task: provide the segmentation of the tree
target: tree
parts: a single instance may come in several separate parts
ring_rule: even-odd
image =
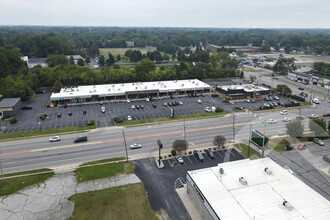
[[[67,65],[68,63],[67,57],[64,55],[54,54],[50,54],[52,55],[48,55],[46,59],[46,63],[47,63],[49,67],[53,67],[59,65]]]
[[[253,83],[256,79],[256,76],[252,75],[250,75],[250,79]]]
[[[294,72],[297,68],[295,64],[295,59],[293,58],[279,58],[274,66],[273,66],[272,70],[276,73],[283,75],[287,75],[290,72]]]
[[[99,49],[95,42],[92,41],[86,49],[87,55],[90,57],[97,57],[101,54],[100,53]]]
[[[291,51],[292,50],[291,45],[287,45],[286,47],[285,45],[285,53],[289,54]]]
[[[98,64],[101,66],[99,67],[103,67],[105,64],[105,59],[103,55],[101,55],[99,59]]]
[[[222,147],[224,148],[224,146],[226,142],[226,138],[221,135],[218,135],[214,137],[213,140],[213,144],[219,148]]]
[[[315,137],[323,137],[328,136],[326,132],[326,120],[325,122],[324,118],[317,118],[315,119],[311,119],[309,122],[309,127],[311,131],[314,131]]]
[[[142,58],[142,56],[141,51],[137,50],[136,50],[132,51],[132,52],[130,56],[130,61],[133,62],[137,62],[141,60]]]
[[[263,44],[261,48],[261,51],[267,53],[271,52],[271,49],[269,45],[267,44]]]
[[[285,96],[287,96],[291,95],[292,91],[287,85],[284,85],[280,84],[278,85],[277,86],[277,92]]]
[[[106,62],[106,66],[112,66],[115,62],[115,60],[112,54],[110,52],[109,55],[108,59],[106,59],[105,64]]]
[[[182,139],[179,139],[175,140],[172,144],[172,148],[177,151],[181,154],[181,151],[184,151],[188,149],[188,145],[186,141]]]
[[[163,58],[165,61],[169,61],[169,55],[168,54],[164,54]]]
[[[53,89],[55,92],[60,92],[60,91],[63,86],[63,84],[58,80],[57,80],[54,82]]]
[[[244,73],[242,69],[240,72],[240,78],[244,79],[242,78],[244,78]]]
[[[78,65],[80,66],[84,66],[84,61],[81,57],[77,62]],[[86,57],[86,59],[87,59],[87,58]]]
[[[90,62],[90,58],[87,56],[85,60],[85,62],[89,64]]]
[[[132,50],[130,49],[128,50],[126,50],[124,55],[129,58],[130,58],[131,54],[132,54]]]
[[[75,65],[74,61],[73,56],[70,56],[69,61],[69,65]]]
[[[262,43],[262,40],[261,40],[257,38],[256,38],[252,40],[252,46],[260,47]]]
[[[121,57],[119,53],[116,58],[116,61],[120,61],[121,59]]]
[[[328,123],[328,131],[330,131],[330,120]]]
[[[304,126],[301,121],[302,120],[294,120],[290,122],[291,123],[286,124],[286,128],[287,128],[286,132],[289,136],[295,140],[296,138],[301,137],[302,137],[302,135],[304,131]]]
[[[144,58],[140,63],[136,65],[135,70],[136,74],[136,78],[140,81],[148,80],[147,79],[147,74],[151,72],[156,70],[156,67],[154,62],[147,58]]]

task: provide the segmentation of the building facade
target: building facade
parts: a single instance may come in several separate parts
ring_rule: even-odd
[[[251,84],[244,84],[242,85],[232,85],[220,86],[216,87],[216,89],[220,94],[223,98],[242,99],[247,99],[251,98],[256,99],[267,97],[269,97],[270,93],[270,89],[266,87],[262,86],[259,86]]]
[[[11,117],[13,117],[17,115],[20,110],[22,106],[22,103],[20,98],[4,98],[0,103],[0,118],[4,117],[5,115]]]

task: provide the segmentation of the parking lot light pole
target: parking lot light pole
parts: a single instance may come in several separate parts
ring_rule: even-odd
[[[187,146],[186,134],[186,123],[184,118],[184,136],[185,142]],[[187,152],[187,147],[186,145],[185,152],[185,155],[187,155],[186,150]]]
[[[128,164],[128,154],[126,140],[125,134],[124,130],[122,130],[124,142],[126,154],[126,161]]]
[[[157,144],[159,148],[159,159],[158,162],[160,167],[161,155],[160,157],[161,153],[161,149],[163,148],[163,145],[161,141],[159,140],[157,140]]]
[[[252,124],[250,123],[249,127],[250,125],[249,138],[248,152],[248,158],[250,155],[249,156],[250,152],[250,148],[251,138],[251,134]]]
[[[1,156],[0,158],[0,162],[1,176],[3,182],[4,180],[4,176],[2,166]],[[2,146],[1,148],[0,155],[2,155],[3,151]]]
[[[235,113],[233,113],[233,142],[235,145]]]

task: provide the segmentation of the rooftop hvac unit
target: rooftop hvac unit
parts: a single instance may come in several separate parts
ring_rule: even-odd
[[[220,167],[219,172],[222,176],[224,174],[224,170],[225,169],[221,168]]]
[[[114,83],[112,86],[113,87],[115,87]]]
[[[185,84],[180,85],[183,87],[184,85]]]
[[[138,87],[135,87],[135,89],[138,89]]]
[[[273,174],[271,170],[267,167],[263,170],[269,175],[272,175]]]
[[[92,91],[89,91],[89,93],[92,93]]]
[[[283,201],[282,205],[289,211],[293,210],[293,206],[288,202],[286,200],[284,201]]]
[[[166,88],[166,85],[164,85],[164,88]]]
[[[196,81],[192,81],[193,85],[195,82]]]
[[[145,86],[145,89],[147,89],[147,86]]]
[[[96,92],[95,88],[94,91],[95,92]]]
[[[118,91],[120,91],[120,88],[118,88]]]
[[[131,84],[134,85],[134,83]]]
[[[199,85],[197,82],[196,85]]]
[[[96,88],[96,85],[94,85],[93,88]]]
[[[110,87],[108,90],[109,91],[111,91]]]
[[[247,185],[247,181],[244,177],[240,177],[239,180],[240,183],[245,186]]]
[[[76,90],[79,92],[79,89]]]

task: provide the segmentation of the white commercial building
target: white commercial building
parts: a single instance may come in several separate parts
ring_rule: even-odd
[[[218,166],[204,169],[187,172],[187,192],[199,211],[203,219],[239,220],[278,219],[282,220],[287,219],[293,220],[296,219],[330,219],[330,202],[282,167],[267,157],[262,159],[250,160],[248,159],[218,164]]]
[[[190,79],[186,80],[159,81],[147,82],[136,82],[128,83],[112,84],[94,85],[62,88],[59,93],[52,93],[51,98],[52,103],[61,103],[65,102],[69,103],[74,102],[85,102],[105,100],[132,99],[150,97],[150,96],[156,98],[164,96],[177,95],[182,95],[190,93],[203,93],[210,92],[212,88],[211,86],[197,79]]]

